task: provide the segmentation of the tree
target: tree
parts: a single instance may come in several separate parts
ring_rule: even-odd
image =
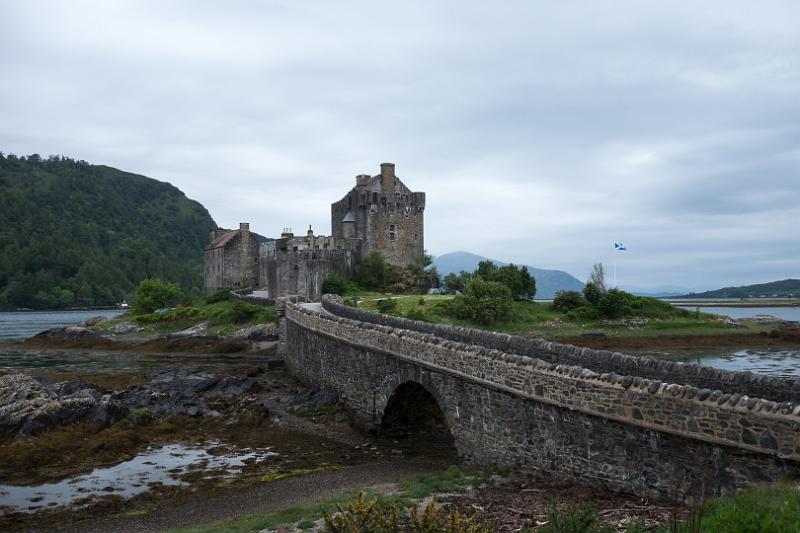
[[[606,292],[607,288],[605,280],[605,276],[604,267],[601,262],[593,264],[593,269],[589,277],[587,284],[591,283],[595,285],[597,289],[601,292]]]
[[[553,308],[560,311],[568,311],[578,307],[584,303],[584,300],[580,292],[575,291],[560,291],[555,296],[552,303]]]
[[[611,289],[601,295],[596,307],[602,315],[607,318],[616,318],[622,315],[625,311],[626,297],[627,293],[617,289]]]
[[[133,302],[133,306],[136,311],[142,313],[150,313],[158,309],[166,307],[169,303],[177,301],[182,297],[182,292],[178,283],[169,283],[156,278],[154,279],[146,279],[140,282],[134,294]]]
[[[583,290],[583,296],[591,305],[596,306],[604,292],[600,290],[596,284],[590,281],[586,285]]]
[[[502,283],[486,281],[479,277],[475,277],[466,288],[463,297],[459,297],[456,304],[459,312],[463,318],[467,318],[477,323],[490,324],[504,320],[508,315],[513,305],[513,301],[510,289]]]

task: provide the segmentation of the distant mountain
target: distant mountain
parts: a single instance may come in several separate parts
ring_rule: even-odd
[[[154,277],[179,283],[185,292],[199,294],[202,288],[202,251],[208,241],[209,231],[217,226],[205,208],[168,183],[107,167],[61,157],[41,158],[37,155],[22,157],[0,154],[0,308],[27,308],[42,309],[84,306],[112,305],[128,297],[142,278]]]
[[[548,299],[553,297],[556,292],[567,290],[581,291],[585,284],[566,272],[558,270],[550,270],[527,266],[531,274],[535,278],[537,287],[536,298]],[[473,272],[481,261],[489,260],[501,267],[507,263],[477,255],[469,252],[458,251],[444,254],[434,258],[434,264],[441,275],[444,276],[450,273],[458,273],[462,271]]]
[[[777,297],[781,298],[792,297],[800,297],[800,279],[786,279],[784,280],[752,285],[735,287],[727,287],[720,289],[698,293],[691,293],[680,296],[680,298],[760,298]]]

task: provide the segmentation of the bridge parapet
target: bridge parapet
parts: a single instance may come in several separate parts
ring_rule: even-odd
[[[800,407],[790,402],[776,402],[746,395],[611,372],[599,373],[587,368],[494,349],[492,344],[464,343],[454,339],[497,335],[506,342],[516,342],[511,336],[468,331],[450,332],[450,337],[401,327],[408,324],[388,316],[390,325],[338,316],[349,311],[334,299],[325,298],[323,307],[287,302],[285,323],[286,363],[291,372],[304,382],[335,389],[354,422],[368,429],[390,423],[398,405],[405,405],[410,413],[419,412],[416,398],[425,396],[438,406],[462,460],[474,465],[506,465],[562,479],[570,479],[645,496],[683,500],[728,493],[753,483],[800,477]],[[573,348],[591,361],[591,351]],[[382,317],[366,317],[380,323]],[[427,329],[431,324],[413,323]]]
[[[426,333],[354,320],[330,314],[321,314],[293,305],[287,305],[287,318],[303,328],[370,351],[384,353],[466,381],[528,399],[631,425],[689,438],[800,461],[800,406],[787,402],[780,403],[739,394],[663,382],[635,376],[625,376],[614,373],[598,373],[580,366],[556,364],[539,359],[449,340]],[[330,299],[324,309],[331,311]]]
[[[449,340],[498,350],[507,353],[541,359],[550,363],[578,366],[600,373],[613,373],[693,386],[703,389],[718,390],[725,394],[747,396],[766,399],[776,402],[797,402],[800,398],[800,380],[770,376],[748,372],[733,372],[691,363],[676,362],[647,357],[632,356],[617,352],[584,348],[532,338],[449,325],[427,323],[363,310],[343,305],[339,296],[325,295],[322,299],[323,308],[334,315],[362,322],[425,333]]]

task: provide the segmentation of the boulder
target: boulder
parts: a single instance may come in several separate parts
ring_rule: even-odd
[[[238,330],[233,334],[233,338],[239,340],[260,341],[277,340],[278,336],[278,327],[273,323],[267,323],[265,324],[260,324]]]
[[[99,393],[93,389],[82,384],[62,384],[51,386],[26,374],[11,374],[0,377],[0,435],[10,435],[16,433],[28,434],[47,427],[84,420],[100,418],[107,422],[114,409],[109,410],[110,404],[103,404]]]
[[[106,317],[102,316],[96,316],[88,319],[83,322],[82,325],[84,327],[91,327],[107,321],[108,320]]]
[[[327,406],[332,406],[337,404],[339,400],[338,394],[334,389],[325,388],[310,392],[308,400],[314,403],[316,407]]]

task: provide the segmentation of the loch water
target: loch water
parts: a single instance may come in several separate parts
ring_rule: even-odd
[[[0,342],[23,339],[55,327],[78,325],[90,318],[98,316],[113,318],[123,313],[125,311],[114,309],[110,310],[51,311],[0,312]]]

